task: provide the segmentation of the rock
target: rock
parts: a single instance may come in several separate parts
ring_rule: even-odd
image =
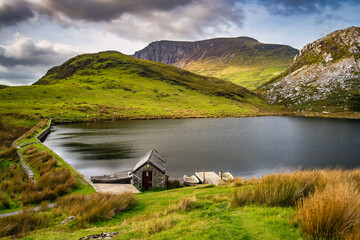
[[[90,235],[85,237],[79,238],[79,240],[83,240],[96,239],[111,239],[115,236],[119,234],[119,232],[110,232],[106,233],[103,233]]]
[[[331,54],[330,53],[328,54],[324,53],[323,57],[324,57],[325,62],[327,63],[333,60],[333,58]]]
[[[65,220],[60,223],[63,224],[67,223],[67,222],[72,220],[76,220],[76,217],[75,216],[71,216],[69,217]]]
[[[359,53],[360,51],[358,47],[354,46],[350,48],[349,51],[350,53],[355,54]]]

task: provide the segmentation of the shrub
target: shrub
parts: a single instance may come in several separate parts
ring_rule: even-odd
[[[333,238],[340,239],[356,239],[351,237],[359,233],[360,225],[360,196],[359,192],[355,186],[351,184],[339,184],[335,186],[329,186],[323,191],[316,191],[315,193],[299,202],[296,208],[298,221],[304,232],[308,233],[311,236],[316,239],[324,238],[327,239]]]
[[[62,198],[57,201],[57,208],[60,212],[63,211],[69,215],[73,215],[77,217],[80,228],[90,223],[107,219],[111,218],[117,213],[121,212],[134,205],[136,201],[133,193],[128,192],[121,194],[117,195],[111,194],[104,194],[96,193],[89,195],[69,195]]]
[[[17,215],[15,215],[3,218],[0,218],[0,237],[3,237],[11,235],[22,235],[28,232],[39,229],[45,228],[47,224],[47,219],[45,215],[36,214],[32,211],[23,211],[23,212]]]

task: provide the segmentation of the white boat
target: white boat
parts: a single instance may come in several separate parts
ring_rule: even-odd
[[[200,183],[199,179],[195,176],[194,175],[190,176],[185,175],[183,176],[184,184],[188,186],[192,186],[196,185]]]
[[[229,180],[234,179],[234,178],[230,172],[226,172],[224,173],[220,171],[219,174],[220,178],[224,181],[225,181],[225,182]]]

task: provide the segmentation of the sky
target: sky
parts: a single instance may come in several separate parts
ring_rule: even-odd
[[[360,0],[321,0],[317,1],[309,0],[0,0],[0,84],[15,86],[31,84],[43,76],[49,68],[60,64],[72,57],[84,53],[91,53],[108,50],[116,50],[126,54],[132,54],[148,45],[151,41],[170,40],[193,41],[219,37],[233,37],[246,36],[254,38],[261,42],[266,43],[286,44],[299,49],[308,43],[320,38],[333,31],[353,26],[360,26]]]

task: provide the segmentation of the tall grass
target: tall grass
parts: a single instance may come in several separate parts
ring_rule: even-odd
[[[293,173],[271,174],[267,175],[258,180],[251,180],[250,184],[241,183],[245,185],[234,192],[232,204],[236,206],[242,206],[246,204],[264,204],[268,206],[294,206],[298,200],[305,197],[314,192],[318,181],[318,174],[314,172],[304,172],[298,171]]]
[[[21,237],[22,235],[34,230],[45,228],[47,225],[47,218],[45,215],[41,214],[36,214],[32,211],[27,210],[17,215],[7,217],[3,218],[0,218],[0,237],[3,237],[11,235],[15,235],[15,238]]]
[[[84,227],[90,223],[112,218],[115,214],[123,211],[134,205],[136,201],[134,194],[130,192],[126,192],[118,195],[110,194],[104,194],[96,193],[89,195],[69,195],[62,198],[57,201],[57,210],[61,212],[65,212],[69,215],[73,215],[77,217],[79,226]]]
[[[333,170],[296,171],[288,173],[271,174],[258,179],[246,180],[242,186],[235,189],[232,199],[232,205],[237,206],[242,206],[248,204],[263,204],[269,206],[296,206],[295,222],[302,227],[303,231],[315,239],[360,239],[360,169],[350,170],[333,169]]]
[[[316,191],[315,193],[299,202],[296,208],[297,214],[297,219],[304,232],[305,232],[315,239],[346,239],[344,238],[353,239],[357,234],[357,239],[360,239],[360,235],[358,235],[360,227],[360,195],[358,189],[351,184],[339,184],[335,186],[329,186],[323,191]]]
[[[45,200],[54,200],[58,197],[70,192],[74,188],[77,186],[77,181],[69,169],[62,167],[58,167],[58,162],[50,153],[43,151],[39,151],[35,146],[29,146],[24,150],[24,154],[28,155],[26,159],[30,164],[37,172],[40,176],[36,183],[35,187],[27,189],[22,195],[21,200],[24,204],[31,204],[38,203]]]

